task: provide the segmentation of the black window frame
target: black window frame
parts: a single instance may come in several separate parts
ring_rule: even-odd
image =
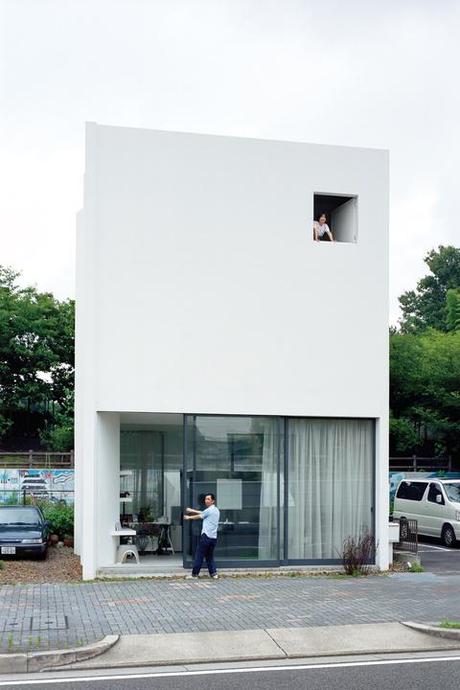
[[[314,191],[312,201],[312,221],[316,221],[319,214],[324,212],[327,216],[328,224],[333,236],[335,242],[342,244],[358,244],[359,212],[359,193],[343,193],[339,192],[335,193],[328,192]],[[352,231],[352,239],[338,239],[337,232],[332,222],[332,215],[340,206],[353,200],[354,212]],[[322,237],[319,241],[329,241],[328,237]]]

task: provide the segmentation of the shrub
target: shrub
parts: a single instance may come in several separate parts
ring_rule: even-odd
[[[46,431],[46,433],[41,434],[41,439],[48,450],[60,452],[70,452],[74,447],[74,435],[73,420],[55,426],[51,429]]]
[[[67,535],[73,535],[74,531],[74,507],[71,505],[47,503],[47,504],[41,506],[46,520],[51,523],[51,533],[57,534],[61,540]]]
[[[355,576],[359,575],[366,574],[374,563],[376,550],[376,544],[374,536],[365,530],[358,538],[351,536],[344,540],[342,552],[341,556],[344,569],[347,575]]]

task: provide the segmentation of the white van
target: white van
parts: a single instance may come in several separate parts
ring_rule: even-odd
[[[418,524],[418,533],[421,535],[439,537],[446,546],[455,546],[457,540],[460,540],[460,480],[456,479],[449,480],[437,478],[433,479],[405,479],[400,482],[395,495],[393,516],[400,519],[400,532],[402,540],[407,533],[408,525],[404,523],[404,519],[416,519]]]

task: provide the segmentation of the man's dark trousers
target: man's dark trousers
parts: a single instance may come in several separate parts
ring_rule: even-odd
[[[198,576],[205,558],[206,559],[208,570],[211,577],[216,574],[217,570],[214,559],[214,550],[217,542],[217,538],[210,538],[204,533],[202,533],[196,551],[194,565],[192,571],[192,576]]]

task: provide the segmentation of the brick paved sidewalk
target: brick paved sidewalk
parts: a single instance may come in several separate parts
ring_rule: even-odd
[[[136,634],[293,627],[390,622],[405,620],[430,621],[446,618],[460,620],[460,575],[441,576],[428,573],[414,574],[407,573],[363,578],[307,577],[257,577],[223,578],[215,582],[202,577],[198,581],[170,580],[142,580],[80,584],[7,585],[0,587],[0,631],[2,651],[35,651],[40,649],[73,647],[90,643],[108,634]]]

